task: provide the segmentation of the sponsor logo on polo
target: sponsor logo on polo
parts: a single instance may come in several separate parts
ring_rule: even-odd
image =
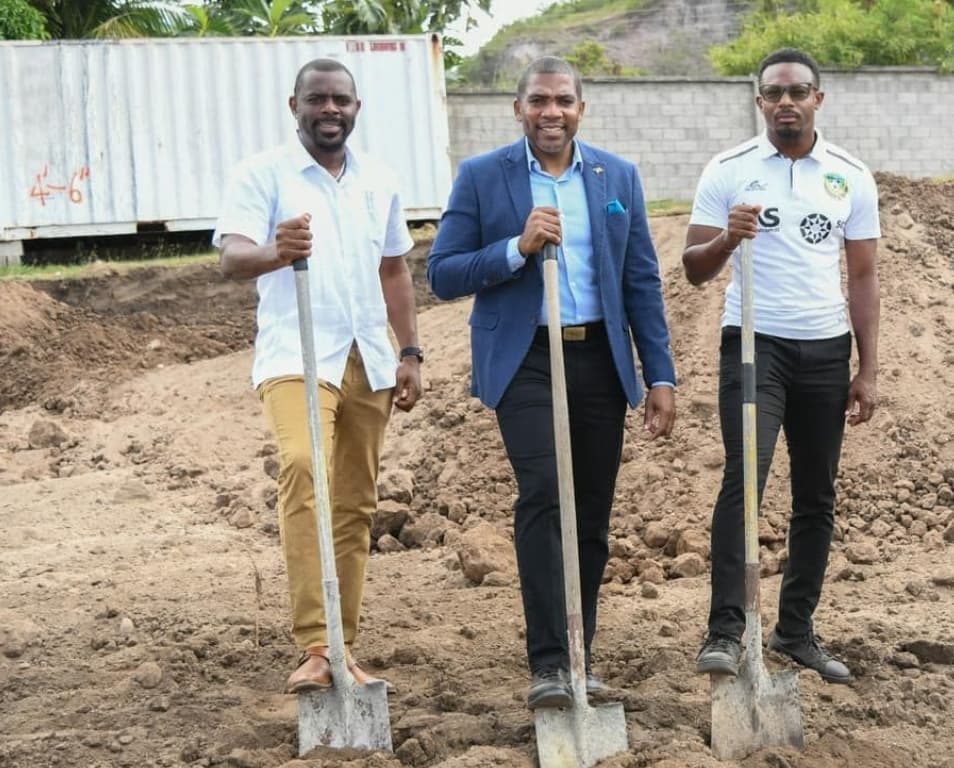
[[[767,191],[767,184],[758,180],[752,180],[746,187],[745,185],[744,191],[748,192],[755,191]]]
[[[763,209],[759,214],[758,219],[760,232],[776,232],[780,231],[780,217],[778,207],[769,207]]]
[[[827,193],[835,199],[841,199],[845,198],[848,192],[848,184],[846,179],[843,175],[835,173],[826,173],[824,176],[824,186]]]
[[[822,242],[830,236],[832,229],[832,225],[830,220],[822,214],[818,213],[813,213],[804,217],[800,223],[800,233],[804,240],[811,244],[817,244]]]

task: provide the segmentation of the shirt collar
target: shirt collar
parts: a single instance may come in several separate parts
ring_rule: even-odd
[[[318,167],[318,163],[310,153],[306,150],[299,137],[296,133],[292,139],[286,144],[286,153],[289,160],[296,171],[303,172],[311,167]],[[345,149],[345,160],[349,170],[357,170],[358,166],[358,161],[346,144]]]
[[[758,138],[759,155],[762,159],[766,159],[776,156],[782,155],[772,142],[768,139],[767,132],[763,132]],[[816,127],[815,132],[815,142],[811,150],[806,157],[811,157],[819,162],[827,146],[827,142],[824,139],[821,132]]]
[[[528,140],[525,136],[524,141],[528,168],[530,172],[543,172],[539,162],[533,154]],[[574,148],[570,168],[574,170],[582,170],[583,162],[579,143],[574,139],[572,143]]]

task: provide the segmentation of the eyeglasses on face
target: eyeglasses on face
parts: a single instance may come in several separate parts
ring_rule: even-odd
[[[808,98],[816,87],[811,83],[797,83],[788,85],[768,84],[759,84],[758,90],[761,96],[765,101],[772,103],[780,102],[786,92],[793,101],[802,101]]]

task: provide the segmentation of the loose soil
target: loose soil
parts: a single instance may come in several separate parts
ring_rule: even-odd
[[[491,413],[469,397],[468,302],[435,303],[424,286],[425,243],[412,253],[426,361],[426,397],[412,414],[395,414],[388,435],[358,657],[398,689],[389,704],[396,753],[367,755],[319,750],[297,759],[296,700],[280,692],[295,659],[274,507],[275,447],[249,383],[255,300],[252,284],[224,282],[213,265],[116,273],[108,268],[82,282],[0,283],[0,520],[0,766],[150,766],[528,767],[534,765],[533,721],[527,709],[523,619],[510,546],[514,486]],[[836,536],[816,629],[857,674],[852,686],[825,685],[813,672],[800,675],[806,751],[766,749],[737,764],[749,768],[954,768],[954,565],[950,559],[954,537],[954,186],[882,176],[880,406],[871,424],[848,430],[840,473]],[[601,600],[594,665],[625,703],[631,750],[604,763],[609,768],[715,768],[709,749],[709,680],[694,673],[693,659],[704,631],[708,599],[708,521],[722,469],[716,399],[718,326],[725,276],[700,289],[687,284],[679,266],[686,216],[653,219],[680,377],[677,429],[670,441],[650,444],[642,437],[640,412],[631,413],[611,532],[611,558]],[[789,504],[785,447],[781,442],[765,494],[761,526],[765,631],[774,623]],[[768,653],[772,670],[786,662]]]

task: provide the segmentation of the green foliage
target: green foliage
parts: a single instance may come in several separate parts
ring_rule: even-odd
[[[211,37],[216,36],[234,36],[238,34],[235,24],[226,14],[217,12],[214,8],[198,5],[184,5],[185,14],[177,22],[173,34],[177,36]]]
[[[954,7],[949,0],[803,0],[794,13],[775,7],[787,4],[763,0],[761,7],[745,20],[742,34],[732,42],[709,49],[709,58],[719,72],[728,75],[743,75],[755,72],[761,59],[772,50],[782,47],[795,47],[814,55],[820,64],[853,68],[863,65],[911,65],[934,66],[946,71],[954,70]]]
[[[307,9],[301,0],[237,0],[229,3],[221,3],[226,16],[234,21],[232,25],[239,35],[274,37],[316,34],[321,31],[313,13]]]
[[[584,76],[594,76],[605,75],[618,76],[639,74],[634,68],[625,67],[619,62],[609,58],[603,45],[594,40],[590,39],[576,45],[569,54],[565,56],[566,60]]]
[[[70,0],[30,0],[31,4],[44,15],[49,35],[55,39],[100,38],[127,38],[168,35],[185,12],[177,3],[152,0]]]
[[[468,29],[476,23],[470,14],[477,9],[489,12],[492,0],[196,0],[192,4],[155,0],[0,0],[0,34],[4,31],[9,8],[25,10],[40,27],[33,37],[42,33],[44,20],[52,38],[113,38],[159,36],[284,36],[330,34],[350,35],[442,32],[462,16]],[[454,67],[462,58],[454,51],[462,44],[455,37],[446,37],[444,41],[445,67]],[[16,36],[31,36],[23,31]]]
[[[49,35],[46,29],[44,15],[28,4],[27,0],[0,0],[0,39],[11,40],[39,40],[48,39]]]
[[[612,68],[612,63],[606,54],[605,47],[592,38],[576,45],[570,54],[566,56],[566,60],[579,71],[581,75],[607,74]]]

